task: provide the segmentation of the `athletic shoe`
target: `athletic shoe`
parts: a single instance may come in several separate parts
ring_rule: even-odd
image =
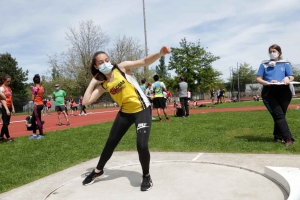
[[[285,142],[285,146],[289,146],[293,144],[293,143],[292,139],[286,139]]]
[[[38,136],[35,134],[31,134],[33,135],[30,135],[29,139],[34,139]]]
[[[43,135],[39,135],[35,138],[37,139],[41,139],[45,137]]]
[[[166,118],[166,121],[169,122],[172,120],[170,118]]]
[[[13,138],[9,138],[8,140],[7,138],[7,142],[14,142],[14,139]]]
[[[147,176],[143,175],[142,180],[141,187],[141,191],[147,191],[151,189],[153,185],[152,180],[150,176],[151,175]]]
[[[69,126],[70,124],[69,120],[68,122],[67,120],[66,126]]]
[[[6,138],[0,137],[0,141],[4,141],[5,139]]]
[[[100,178],[102,178],[104,176],[104,172],[102,169],[101,172],[97,173],[96,173],[94,169],[84,180],[82,183],[84,184],[82,185],[90,185],[94,183],[95,179]]]
[[[59,122],[58,126],[62,126],[62,122]]]
[[[152,120],[156,120],[156,118],[152,117]]]

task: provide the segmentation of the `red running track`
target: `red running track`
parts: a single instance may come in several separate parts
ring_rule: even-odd
[[[115,119],[116,115],[120,108],[106,108],[103,109],[88,110],[86,116],[69,116],[70,126],[66,126],[65,123],[66,123],[65,119],[62,114],[62,121],[63,125],[58,127],[58,120],[57,115],[54,111],[50,116],[42,116],[42,120],[45,121],[44,128],[44,132],[48,132],[51,131],[77,127],[92,124],[103,122],[111,121]],[[27,131],[25,124],[25,119],[27,115],[23,115],[19,116],[11,116],[11,124],[9,125],[9,129],[11,137],[14,138],[22,136],[28,136],[32,134],[32,131]],[[215,107],[211,108],[206,107],[201,109],[190,109],[190,114],[202,113],[219,112],[227,112],[244,111],[263,110],[267,109],[263,106],[258,106],[254,107],[234,108],[219,108]],[[167,112],[170,116],[170,117],[174,116],[174,109],[170,104]],[[155,116],[157,115],[157,111],[153,109],[153,115]],[[290,108],[296,108],[296,105],[290,105],[289,109]]]

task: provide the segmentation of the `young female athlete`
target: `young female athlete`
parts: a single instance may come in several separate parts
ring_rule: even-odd
[[[4,138],[3,136],[5,135],[8,142],[12,142],[14,141],[10,136],[8,127],[10,123],[11,114],[14,114],[15,112],[15,111],[12,98],[12,91],[10,87],[9,86],[11,82],[11,76],[7,75],[5,75],[1,78],[0,83],[1,87],[0,88],[0,92],[5,95],[6,99],[7,100],[1,100],[2,106],[2,123],[3,123],[0,136],[0,140],[4,140]]]
[[[41,120],[41,111],[43,110],[44,106],[43,99],[44,91],[44,87],[40,85],[40,78],[39,74],[36,74],[33,79],[33,81],[35,85],[36,86],[32,87],[32,101],[34,102],[34,106],[31,120],[32,122],[32,127],[33,133],[30,137],[30,139],[36,138],[34,139],[40,139],[44,137],[43,134],[43,124]],[[37,127],[39,131],[39,135],[36,134],[36,131]]]
[[[106,163],[110,158],[115,148],[129,128],[134,123],[136,127],[137,139],[137,148],[143,173],[143,179],[141,185],[141,191],[146,191],[151,189],[153,184],[149,173],[150,157],[148,146],[148,142],[150,133],[152,117],[150,103],[144,93],[139,86],[138,82],[132,77],[130,69],[144,66],[148,66],[161,57],[171,52],[170,48],[163,46],[159,52],[148,56],[140,60],[134,61],[126,61],[116,65],[112,65],[108,56],[105,52],[96,52],[93,57],[91,67],[91,71],[94,77],[91,81],[85,93],[83,100],[83,105],[88,105],[96,100],[105,92],[109,92],[114,101],[117,102],[121,109],[118,113],[111,129],[108,139],[100,157],[97,167],[87,176],[83,182],[83,185],[88,185],[93,183],[95,179],[101,177],[104,173],[103,169]]]

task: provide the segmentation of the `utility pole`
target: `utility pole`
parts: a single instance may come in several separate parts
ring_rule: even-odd
[[[144,28],[145,44],[145,56],[149,56],[148,55],[147,39],[146,24],[145,8],[145,4],[144,0],[142,0],[143,2],[143,12],[144,24]],[[147,70],[148,72],[148,66],[144,66],[144,75],[145,77]]]
[[[240,90],[239,77],[239,72],[238,61],[237,64],[237,68],[238,82],[238,100],[240,103]]]
[[[230,73],[230,80],[231,82],[230,86],[230,90],[229,97],[231,101],[232,98],[232,88],[233,80],[231,79],[232,75],[231,77],[232,70],[230,65],[229,69]]]

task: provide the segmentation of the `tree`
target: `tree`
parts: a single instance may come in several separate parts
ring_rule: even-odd
[[[292,65],[292,69],[294,76],[294,81],[300,81],[300,65],[298,64],[292,64],[291,67]]]
[[[109,42],[109,38],[102,30],[100,26],[94,25],[93,20],[81,22],[80,21],[78,31],[76,28],[72,27],[69,28],[69,32],[66,33],[66,38],[70,43],[70,47],[67,52],[64,52],[59,55],[55,55],[49,58],[49,63],[51,67],[51,73],[52,77],[51,81],[54,82],[60,83],[65,90],[71,91],[71,95],[78,96],[83,95],[92,77],[90,70],[91,63],[93,54],[98,51],[105,48],[105,47]]]
[[[124,35],[121,38],[120,34],[114,41],[114,43],[111,49],[109,49],[108,53],[110,57],[110,60],[114,63],[120,63],[124,61],[129,61],[138,60],[144,58],[144,51],[142,47],[142,46],[137,38],[128,37]],[[131,69],[132,72],[135,76],[139,84],[142,78],[146,78],[146,80],[152,80],[152,78],[154,74],[153,70],[146,70],[146,75],[144,72],[143,68],[139,68],[135,69]]]
[[[159,65],[156,66],[155,69],[157,75],[159,75],[159,77],[163,80],[167,80],[169,77],[170,79],[170,75],[167,71],[167,66],[165,64],[165,56],[162,56],[159,60]]]
[[[213,69],[211,64],[219,58],[218,56],[214,56],[211,52],[207,52],[205,48],[201,47],[199,40],[197,44],[187,42],[186,37],[180,41],[180,48],[171,48],[172,56],[171,54],[170,61],[168,67],[169,70],[174,70],[180,76],[184,76],[185,80],[189,85],[189,89],[192,91],[196,91],[200,88],[199,83],[200,85],[202,77],[204,74],[207,80],[211,79],[212,81],[218,77],[221,73],[214,70],[212,71],[216,73],[206,74],[212,70],[205,70],[206,68]]]
[[[239,87],[239,92],[244,92],[246,88],[246,84],[256,83],[256,70],[253,70],[251,65],[249,64],[244,62],[243,64],[241,63],[240,63],[238,68],[237,69],[233,69],[232,74],[231,80],[230,81],[232,84],[232,91],[237,91],[238,93],[238,89]],[[256,92],[258,88],[254,87],[253,87],[253,92]]]
[[[6,75],[7,74],[11,76],[12,77],[12,81],[10,85],[12,89],[13,93],[13,101],[16,112],[20,112],[23,111],[23,107],[29,100],[29,98],[27,94],[26,86],[27,86],[26,82],[28,79],[28,70],[25,71],[25,72],[21,69],[23,68],[18,67],[18,63],[15,58],[12,58],[11,54],[7,53],[3,54],[0,54],[0,76]]]

